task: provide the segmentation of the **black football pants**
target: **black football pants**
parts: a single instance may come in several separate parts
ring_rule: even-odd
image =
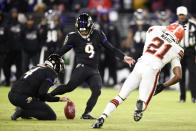
[[[22,73],[22,53],[19,49],[19,51],[10,51],[10,52],[6,54],[6,56],[3,67],[4,71],[5,78],[6,82],[6,85],[9,86],[10,84],[11,71],[11,67],[14,63],[16,66],[16,74],[15,74],[17,79],[19,79],[21,77]]]
[[[86,108],[84,112],[84,114],[90,113],[95,105],[97,101],[99,96],[100,96],[101,92],[102,81],[99,73],[98,68],[93,68],[86,66],[82,64],[81,65],[77,65],[75,69],[73,71],[70,80],[66,85],[62,85],[58,87],[57,88],[61,89],[58,91],[57,92],[59,95],[59,91],[61,92],[60,94],[73,91],[76,88],[81,84],[84,82],[86,82],[89,86],[91,91],[91,95],[87,102],[87,104]]]
[[[112,78],[113,79],[113,83],[112,86],[117,84],[117,66],[116,59],[110,54],[105,53],[105,59],[100,61],[99,68],[102,80],[103,82],[104,80],[105,70],[108,66],[109,72],[109,77],[107,82],[109,82],[109,78]]]
[[[185,100],[186,100],[186,90],[185,81],[186,81],[185,77],[186,69],[188,69],[189,73],[189,78],[188,89],[190,89],[192,98],[196,98],[196,80],[195,82],[196,74],[196,65],[194,61],[195,61],[194,48],[193,49],[191,48],[186,48],[185,51],[184,57],[181,61],[182,69],[182,80],[180,82],[180,99]]]
[[[39,55],[40,56],[39,52],[27,52],[23,51],[23,73],[27,72],[29,70],[29,66],[32,60],[33,67],[34,66],[36,66],[39,62],[39,57],[40,59]]]
[[[39,119],[37,120],[56,120],[56,115],[54,111],[50,108],[50,106],[45,103],[45,102],[37,100],[38,99],[33,98],[33,100],[29,103],[28,104],[26,99],[29,97],[24,95],[23,95],[10,91],[8,95],[8,97],[11,103],[16,106],[22,108],[22,116],[20,116],[25,118],[32,117]]]

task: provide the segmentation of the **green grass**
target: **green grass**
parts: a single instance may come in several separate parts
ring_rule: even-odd
[[[138,94],[138,91],[134,91],[123,104],[119,106],[117,110],[105,121],[104,126],[99,130],[106,131],[196,131],[196,104],[191,103],[190,92],[187,93],[187,103],[178,103],[179,93],[178,91],[165,91],[159,95],[153,97],[151,102],[148,108],[144,113],[144,115],[140,122],[134,122],[133,118],[133,114]],[[94,131],[90,127],[94,120],[81,120],[80,117],[83,112],[90,94],[90,90],[88,89],[77,88],[76,90],[66,95],[75,103],[76,109],[76,116],[74,120],[67,120],[64,116],[64,107],[66,103],[61,102],[59,103],[48,103],[53,108],[57,115],[57,121],[39,121],[35,119],[29,120],[18,119],[17,121],[11,121],[10,117],[13,113],[15,107],[9,103],[7,96],[9,89],[10,88],[0,87],[0,131]],[[108,89],[103,89],[100,97],[96,106],[91,114],[96,117],[100,116],[109,100],[113,98],[118,94],[118,90]]]

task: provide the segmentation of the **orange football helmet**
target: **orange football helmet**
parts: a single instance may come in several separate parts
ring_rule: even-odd
[[[182,25],[175,23],[176,24],[172,24],[168,26],[167,25],[166,32],[167,33],[171,35],[175,40],[177,44],[178,43],[183,39],[184,35],[184,29]]]

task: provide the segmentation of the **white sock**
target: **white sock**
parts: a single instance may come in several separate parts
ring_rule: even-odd
[[[104,120],[108,117],[104,114],[102,114],[101,117],[105,119]]]
[[[102,115],[100,116],[103,117],[105,119],[113,112],[116,110],[117,106],[123,102],[124,101],[120,98],[122,97],[116,96],[114,100],[113,98],[107,105]]]
[[[116,107],[113,103],[109,102],[106,107],[101,117],[104,117],[102,118],[106,119],[106,117],[110,115],[112,112],[116,110]]]

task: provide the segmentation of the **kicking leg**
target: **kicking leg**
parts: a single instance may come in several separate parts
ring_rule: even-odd
[[[143,76],[142,80],[140,84],[139,91],[139,99],[136,103],[136,107],[134,113],[134,119],[135,121],[139,121],[142,117],[143,115],[143,111],[145,111],[153,95],[156,88],[157,83],[160,71],[150,70],[146,72]],[[148,75],[150,74],[151,76]]]
[[[98,74],[96,74],[94,75],[87,80],[87,82],[91,90],[91,95],[87,103],[87,105],[85,111],[81,117],[81,119],[97,119],[93,117],[90,114],[90,113],[96,104],[99,96],[100,96],[101,92],[102,81],[100,75]]]
[[[100,118],[96,120],[94,124],[90,127],[95,128],[101,128],[103,125],[104,121],[111,113],[115,111],[119,104],[120,104],[125,100],[123,99],[119,96],[117,96],[109,102],[106,107],[103,113],[100,117]]]
[[[63,84],[54,89],[50,94],[53,96],[57,95],[61,95],[65,93],[70,92],[74,90],[76,88],[83,82],[84,82],[87,77],[87,75],[85,73],[85,68],[82,66],[78,66],[80,67],[76,67],[73,72],[69,81],[66,85]]]
[[[104,120],[113,112],[115,111],[119,104],[123,103],[123,102],[133,90],[137,88],[139,84],[140,80],[140,79],[139,75],[135,72],[133,71],[128,77],[124,83],[122,87],[118,96],[117,96],[108,103],[103,113],[100,117],[100,118],[96,120],[96,121],[92,126],[92,128],[100,128],[103,124]]]

